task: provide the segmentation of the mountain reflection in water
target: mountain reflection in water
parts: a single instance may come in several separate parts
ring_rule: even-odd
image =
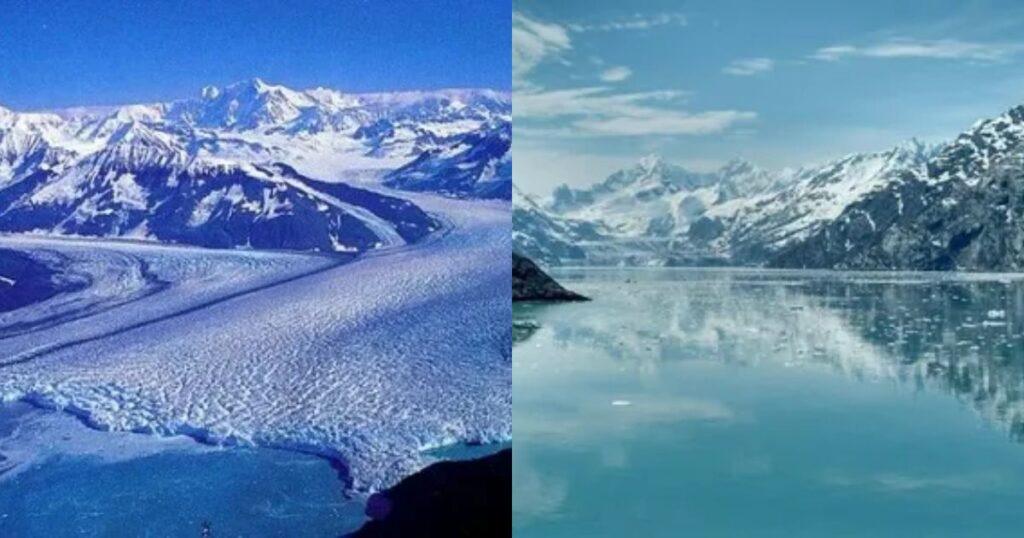
[[[590,305],[517,305],[514,310],[514,345],[525,345],[538,330],[549,330],[554,346],[563,348],[584,346],[599,349],[626,367],[654,371],[666,361],[711,360],[752,367],[767,361],[792,366],[828,365],[849,378],[892,382],[915,390],[933,386],[952,395],[1018,441],[1024,441],[1024,275],[841,273],[787,271],[634,269],[630,270],[561,270],[556,276],[570,286],[595,299]]]

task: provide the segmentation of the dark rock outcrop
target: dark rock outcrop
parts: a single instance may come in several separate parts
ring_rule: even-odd
[[[540,269],[534,262],[523,256],[513,253],[512,295],[513,301],[580,301],[587,300],[587,298],[566,289],[555,281]]]
[[[371,521],[349,538],[421,537],[470,538],[511,536],[511,486],[512,457],[511,448],[493,455],[475,460],[437,463],[404,480],[389,490],[372,496],[369,500],[366,511]]]

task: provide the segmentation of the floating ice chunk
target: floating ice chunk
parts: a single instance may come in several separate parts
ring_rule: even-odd
[[[611,402],[611,406],[622,407],[628,406],[632,405],[632,402],[628,400],[615,400]]]

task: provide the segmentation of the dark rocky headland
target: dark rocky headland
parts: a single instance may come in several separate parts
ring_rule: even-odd
[[[426,538],[486,538],[511,536],[511,512],[512,450],[506,449],[496,454],[475,460],[439,462],[407,478],[389,490],[374,495],[369,499],[366,511],[371,520],[349,538],[421,537]]]
[[[512,298],[514,302],[523,301],[587,301],[586,297],[566,289],[541,270],[539,266],[526,257],[513,253],[512,290]]]

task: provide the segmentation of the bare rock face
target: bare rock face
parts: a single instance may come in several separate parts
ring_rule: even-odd
[[[372,520],[349,538],[426,537],[511,537],[511,481],[512,459],[511,448],[493,455],[475,460],[437,463],[406,479],[391,489],[371,497],[368,503],[367,514]]]
[[[512,295],[513,301],[584,301],[588,299],[574,292],[567,290],[542,271],[534,262],[523,256],[513,253],[513,266]]]

